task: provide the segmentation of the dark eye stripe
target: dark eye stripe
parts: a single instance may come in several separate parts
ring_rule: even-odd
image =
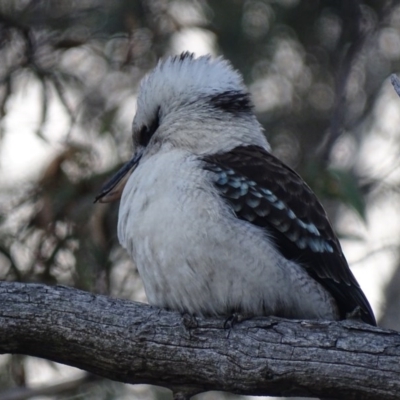
[[[159,117],[159,113],[160,109],[158,108],[156,115],[150,126],[143,126],[140,131],[138,137],[138,142],[140,146],[146,147],[159,126],[160,119]]]
[[[214,95],[209,98],[210,103],[216,108],[222,111],[230,113],[234,115],[239,115],[243,113],[251,113],[253,109],[249,94],[241,91],[230,90],[232,91],[227,91]]]

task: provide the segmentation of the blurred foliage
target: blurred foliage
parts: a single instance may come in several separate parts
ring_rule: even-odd
[[[21,0],[0,0],[0,142],[9,135],[5,122],[17,95],[30,85],[38,85],[39,123],[31,132],[46,142],[53,141],[47,126],[51,105],[58,102],[67,120],[62,149],[48,163],[40,178],[33,182],[20,182],[0,189],[0,279],[67,284],[95,292],[133,298],[143,298],[136,272],[117,243],[116,228],[118,205],[93,205],[93,200],[102,183],[129,155],[130,121],[134,113],[135,96],[140,79],[154,66],[159,58],[183,50],[182,42],[192,50],[196,35],[216,54],[223,54],[242,73],[253,95],[256,111],[276,154],[299,172],[320,196],[333,221],[341,204],[352,208],[364,219],[368,195],[380,183],[366,179],[355,166],[364,130],[373,124],[372,111],[378,100],[384,81],[390,73],[400,69],[400,5],[398,1],[316,0],[245,0],[194,1],[172,0],[87,0],[79,1]],[[24,385],[24,363],[11,357],[0,368],[1,388]],[[121,389],[114,389],[112,396],[109,391],[97,390],[91,394],[76,394],[77,397],[122,398]],[[341,139],[348,138],[353,145],[342,152]]]

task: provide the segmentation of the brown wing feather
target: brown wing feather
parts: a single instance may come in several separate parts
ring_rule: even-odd
[[[315,195],[299,175],[267,151],[257,146],[244,146],[235,148],[227,153],[213,155],[205,158],[205,168],[214,172],[215,184],[239,218],[266,229],[273,238],[278,248],[285,257],[300,263],[312,277],[322,284],[335,298],[343,318],[358,307],[363,320],[372,325],[376,323],[371,307],[352,273],[344,256],[339,242],[331,226],[325,211]]]

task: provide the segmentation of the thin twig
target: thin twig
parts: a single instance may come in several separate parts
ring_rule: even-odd
[[[365,42],[367,34],[362,26],[362,15],[359,0],[352,0],[344,3],[344,14],[348,16],[347,21],[344,21],[345,29],[343,29],[341,42],[346,41],[349,34],[354,37],[353,41],[347,48],[340,63],[338,73],[336,77],[335,104],[328,133],[325,136],[318,150],[321,159],[324,163],[328,163],[332,146],[341,135],[343,131],[343,122],[345,118],[347,106],[346,99],[346,89],[348,82],[354,63],[358,56]]]

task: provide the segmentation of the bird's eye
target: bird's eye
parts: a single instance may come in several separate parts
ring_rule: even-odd
[[[158,109],[155,117],[150,126],[144,125],[140,130],[138,136],[138,144],[141,146],[146,147],[150,141],[152,137],[158,128],[159,126],[159,109]]]

